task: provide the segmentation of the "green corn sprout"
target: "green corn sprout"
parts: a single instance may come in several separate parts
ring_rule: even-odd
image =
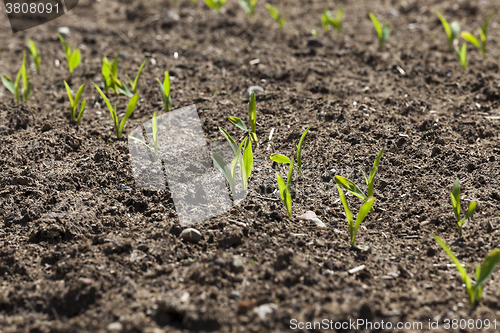
[[[219,129],[229,142],[235,154],[229,170],[229,168],[221,155],[217,153],[212,154],[212,158],[216,167],[220,171],[230,184],[231,191],[235,194],[236,172],[236,167],[239,163],[242,178],[243,190],[246,190],[248,186],[248,182],[253,166],[253,158],[250,139],[246,137],[239,146],[235,142],[227,132],[223,128],[219,127]],[[243,148],[243,153],[241,152]]]
[[[221,10],[224,5],[227,1],[228,0],[205,0],[205,4],[218,13],[220,13]]]
[[[455,21],[451,22],[451,24],[444,18],[440,12],[436,12],[436,14],[440,20],[447,36],[449,45],[449,50],[452,51],[453,49],[453,42],[458,36],[460,32],[460,26],[459,22]]]
[[[379,164],[385,150],[383,147],[378,154],[375,160],[372,168],[371,169],[368,178],[362,170],[367,186],[367,195],[365,195],[361,189],[355,184],[351,181],[343,177],[339,176],[335,176],[334,179],[337,185],[347,190],[347,191],[363,200],[365,203],[371,197],[373,197],[374,181],[376,175],[378,171]]]
[[[76,111],[84,89],[85,88],[85,84],[81,85],[73,99],[71,89],[66,81],[64,81],[70,104],[71,110],[70,117],[70,121],[74,121],[76,115]],[[80,112],[79,113],[77,119],[77,126],[78,128],[86,105],[86,101],[84,99],[81,104]]]
[[[164,108],[166,112],[170,112],[171,110],[171,100],[170,91],[171,87],[169,74],[166,70],[165,75],[164,82],[162,83],[157,77],[157,80],[160,85],[160,89],[162,97]]]
[[[447,245],[440,237],[435,234],[433,236],[436,241],[449,256],[457,268],[466,287],[469,298],[470,309],[473,310],[478,302],[480,302],[482,297],[482,290],[485,283],[495,270],[500,259],[500,249],[493,249],[484,259],[482,265],[476,267],[475,276],[476,280],[474,284],[472,280],[469,276],[466,270]]]
[[[460,217],[461,204],[460,191],[460,182],[457,178],[452,188],[451,195],[451,201],[454,213],[457,220],[457,224],[460,236],[462,236],[462,226],[466,221],[472,217],[475,211],[477,206],[477,202],[471,202],[466,213],[464,218]]]
[[[117,138],[120,139],[122,135],[123,129],[125,125],[126,121],[130,116],[134,110],[137,104],[138,99],[138,95],[133,95],[128,104],[125,115],[120,123],[117,114],[116,102],[113,108],[109,100],[99,87],[94,83],[94,85],[104,100],[109,110],[112,117],[115,133]]]
[[[338,32],[341,32],[342,28],[342,21],[343,7],[342,4],[334,17],[334,14],[329,10],[325,10],[321,18],[323,28],[325,31],[329,31],[330,27],[331,26],[335,28]]]
[[[238,1],[240,5],[247,14],[252,18],[253,18],[255,10],[258,0],[238,0]]]
[[[23,52],[23,58],[21,67],[17,74],[15,82],[9,76],[5,75],[1,75],[1,80],[6,89],[10,91],[14,96],[17,102],[17,103],[28,102],[31,91],[31,83],[30,78],[27,73],[26,56],[26,52]],[[19,86],[22,82],[22,88]]]
[[[386,43],[390,36],[391,32],[391,28],[389,23],[386,23],[382,26],[381,24],[374,14],[370,13],[369,12],[369,16],[373,23],[378,36],[379,42],[379,49],[382,49],[385,43]]]
[[[138,83],[144,67],[146,63],[146,60],[144,60],[139,69],[137,76],[136,76],[134,81],[132,81],[128,75],[127,73],[126,76],[129,81],[132,91],[133,94],[137,94],[138,84]]]
[[[230,122],[237,126],[239,128],[248,133],[254,143],[258,144],[258,140],[256,134],[256,100],[255,95],[252,91],[249,102],[249,119],[250,127],[250,131],[245,124],[240,118],[231,116],[228,118]]]
[[[287,216],[291,218],[292,216],[292,208],[291,187],[292,177],[294,165],[294,160],[292,157],[291,161],[288,157],[278,154],[274,154],[270,156],[270,159],[278,163],[285,163],[289,164],[288,175],[286,183],[282,177],[278,172],[277,177],[278,186],[281,198],[284,205],[287,211]]]
[[[65,53],[65,57],[67,61],[68,65],[68,68],[70,76],[71,76],[74,70],[75,69],[80,65],[81,61],[80,49],[76,48],[74,51],[72,45],[68,45],[63,37],[63,36],[58,33],[57,35],[63,47]]]
[[[352,247],[355,247],[355,239],[358,229],[360,225],[364,220],[374,204],[375,198],[371,197],[368,197],[361,207],[359,211],[355,221],[354,221],[352,212],[349,208],[346,198],[339,183],[337,181],[337,187],[339,194],[341,200],[344,208],[349,227],[350,239],[350,243]]]
[[[30,39],[28,42],[28,49],[30,53],[30,56],[33,62],[34,63],[38,74],[40,74],[41,66],[41,53],[39,49],[34,42]]]
[[[479,40],[469,32],[462,32],[461,34],[462,38],[463,38],[469,42],[477,47],[481,52],[484,58],[486,59],[486,54],[487,34],[488,24],[491,17],[494,11],[490,11],[490,12],[483,23],[482,27],[478,28],[479,36],[480,34],[480,38]]]
[[[143,144],[149,149],[153,152],[156,153],[158,152],[158,130],[157,117],[155,112],[152,119],[153,143],[153,147],[152,147],[142,140],[134,137],[130,135],[128,137],[138,142]]]
[[[468,66],[467,53],[467,45],[465,42],[460,49],[460,47],[455,47],[455,49],[457,56],[459,62],[461,66],[464,70],[466,70]]]
[[[279,9],[275,6],[270,4],[266,4],[266,8],[270,15],[278,24],[280,30],[283,29],[286,19],[284,15],[282,15],[279,13]]]
[[[303,175],[302,170],[302,160],[301,158],[302,148],[304,141],[306,135],[311,127],[310,125],[303,133],[300,140],[298,145],[295,147],[297,148],[296,153],[296,159],[297,163],[296,166],[299,173],[301,177]]]
[[[101,59],[102,67],[101,73],[103,78],[102,86],[107,94],[109,89],[113,90],[113,91],[117,97],[121,93],[130,98],[134,95],[129,91],[125,84],[122,83],[118,76],[118,58],[121,51],[120,49],[115,56],[112,63],[108,59],[106,56]],[[136,79],[137,83],[132,83],[132,86],[137,89],[138,82],[142,69],[141,69]]]

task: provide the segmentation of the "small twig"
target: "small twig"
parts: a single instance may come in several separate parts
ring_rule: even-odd
[[[256,196],[261,199],[274,201],[278,201],[280,199],[272,198],[264,197],[257,195]]]

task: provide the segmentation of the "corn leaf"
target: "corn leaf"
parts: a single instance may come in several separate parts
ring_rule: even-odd
[[[30,39],[28,42],[28,50],[29,48],[31,58],[36,67],[37,73],[40,73],[41,67],[41,54],[39,49],[34,42]]]
[[[477,203],[475,202],[471,202],[466,213],[465,217],[458,222],[459,226],[461,226],[464,222],[470,218],[471,218],[474,213],[476,209]]]
[[[233,149],[233,151],[236,155],[237,149],[238,151],[238,146],[234,140],[226,130],[220,127],[219,126],[219,130],[230,144],[232,149]]]
[[[451,195],[451,199],[452,205],[457,221],[460,221],[460,208],[461,210],[460,203],[460,183],[458,179],[457,179],[454,184],[452,188]]]
[[[296,148],[297,148],[296,155],[297,163],[299,170],[300,174],[302,174],[302,165],[301,158],[302,148],[306,135],[311,127],[310,125],[303,133],[300,140],[299,139],[299,143]]]
[[[474,45],[479,49],[481,49],[481,45],[478,39],[470,33],[468,32],[462,32],[461,34],[462,38],[463,38],[467,41]]]
[[[71,89],[65,80],[64,81],[64,82],[66,90],[69,100],[71,108],[72,112],[73,110],[74,103],[73,99]]]
[[[357,185],[356,185],[351,181],[343,177],[339,176],[335,176],[334,179],[337,185],[342,187],[343,188],[344,188],[354,195],[358,197],[364,201],[366,201],[368,198]]]
[[[351,236],[353,232],[353,215],[351,210],[350,210],[345,196],[344,193],[338,183],[336,184],[339,194],[339,195],[343,205],[347,220],[348,220],[349,232]]]
[[[244,151],[243,152],[243,162],[245,170],[244,175],[245,180],[244,184],[248,184],[248,180],[250,177],[253,167],[253,156],[251,140],[249,137],[247,137]],[[244,186],[244,189],[246,189],[246,186]]]
[[[371,197],[361,206],[361,207],[359,211],[352,231],[353,231],[351,235],[351,244],[354,245],[355,239],[359,226],[364,220],[374,204],[375,198]]]
[[[379,21],[373,13],[369,13],[369,16],[373,23],[379,39],[380,41],[382,38],[383,33],[382,31],[382,27]]]
[[[293,169],[294,165],[294,160],[293,157],[289,166],[287,181],[287,185],[289,188],[292,180]]]
[[[390,24],[386,23],[385,23],[382,29],[382,37],[380,43],[380,47],[381,47],[386,43],[390,36],[391,32],[391,28]]]
[[[252,92],[250,97],[249,104],[249,120],[251,128],[251,132],[254,133],[256,132],[256,116],[257,118],[256,111],[256,100],[254,92]]]
[[[146,60],[144,60],[140,67],[140,68],[137,75],[136,76],[134,81],[132,83],[130,79],[129,79],[131,86],[131,88],[134,94],[137,94],[138,84],[140,77],[142,73],[144,67],[146,63]]]
[[[86,100],[83,100],[82,102],[80,111],[78,116],[77,123],[77,127],[79,127],[81,121],[86,105]]]
[[[379,164],[383,154],[386,148],[382,148],[380,152],[378,154],[375,160],[372,168],[369,175],[367,183],[367,196],[369,197],[373,196],[374,182],[375,177],[377,173]],[[366,175],[364,175],[365,177],[365,181],[366,179]]]
[[[9,76],[5,75],[1,75],[1,80],[6,89],[14,95],[16,95],[15,89],[15,85],[11,78]]]
[[[212,160],[213,158],[214,165],[223,175],[229,183],[232,191],[234,191],[234,176],[233,178],[231,172],[229,169],[226,163],[221,155],[217,153],[213,153],[212,156]]]
[[[248,129],[241,119],[237,117],[233,117],[231,116],[229,117],[228,117],[230,122],[232,123],[241,129],[247,132],[248,132]]]
[[[75,107],[74,105],[75,111],[78,105],[84,90],[85,86],[85,84],[82,84],[78,90],[75,96],[74,101]]]
[[[487,279],[492,275],[496,268],[500,259],[500,250],[494,249],[486,256],[482,264],[479,272],[479,276],[474,286],[474,289],[482,288]]]
[[[120,138],[127,119],[128,119],[134,110],[137,104],[138,100],[138,96],[136,93],[130,100],[127,107],[126,112],[126,113],[120,124],[118,138]]]
[[[451,37],[452,43],[454,39],[457,38],[460,32],[460,26],[459,22],[455,21],[454,21],[450,23]]]
[[[80,51],[81,50],[77,49],[71,54],[70,59],[68,59],[68,64],[70,75],[74,70],[75,68],[79,66],[80,62],[81,62]]]
[[[436,241],[443,249],[448,255],[456,266],[462,277],[463,282],[466,284],[467,290],[470,290],[472,284],[471,280],[466,271],[462,266],[460,262],[455,256],[451,250],[447,245],[440,237],[435,234],[433,234],[433,236]]]
[[[287,157],[283,155],[279,154],[274,154],[270,156],[270,159],[278,163],[285,163],[290,164],[291,162],[291,160]]]

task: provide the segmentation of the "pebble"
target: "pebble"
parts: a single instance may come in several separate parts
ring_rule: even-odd
[[[118,322],[113,322],[115,323],[110,323],[107,327],[107,331],[110,332],[121,332],[123,328],[122,324]]]
[[[71,33],[69,28],[67,27],[59,27],[58,30],[58,32],[62,37],[67,38]]]
[[[119,184],[118,188],[117,189],[117,190],[129,193],[132,191],[132,188],[124,184]]]
[[[199,241],[201,238],[201,233],[197,230],[193,228],[188,228],[184,230],[183,230],[180,235],[181,238],[187,241],[195,243]]]
[[[262,87],[258,86],[251,86],[251,87],[247,89],[246,93],[246,97],[249,99],[253,91],[254,95],[255,94],[264,92],[264,89]]]
[[[218,258],[214,260],[214,263],[217,265],[221,266],[225,266],[225,262],[224,259],[220,258]]]
[[[240,296],[241,296],[239,292],[235,291],[234,291],[230,294],[230,298],[233,299],[240,298]]]
[[[318,228],[323,229],[327,229],[327,226],[318,218],[313,218],[312,217],[311,222],[315,223]]]
[[[242,258],[238,255],[234,255],[231,264],[231,270],[234,272],[239,273],[244,271],[243,262]]]
[[[277,304],[269,303],[268,304],[264,304],[258,307],[254,308],[254,313],[256,313],[261,320],[265,319],[266,316],[271,313],[277,310],[278,308]]]
[[[312,47],[322,47],[324,46],[323,42],[321,42],[318,38],[314,37],[311,37],[307,38],[307,46]]]

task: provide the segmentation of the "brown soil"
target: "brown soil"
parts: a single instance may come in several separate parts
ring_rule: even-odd
[[[0,73],[13,75],[28,39],[33,39],[43,51],[42,75],[31,72],[34,91],[28,104],[18,106],[3,87],[0,92],[0,332],[104,332],[120,322],[122,332],[187,332],[191,331],[260,332],[289,330],[291,318],[303,321],[367,319],[394,323],[438,321],[443,332],[445,319],[500,319],[500,275],[497,271],[484,289],[483,302],[471,313],[459,274],[430,235],[438,232],[471,272],[490,250],[499,246],[500,165],[499,114],[500,4],[495,1],[391,1],[345,0],[344,33],[322,33],[319,19],[325,5],[338,8],[332,1],[281,1],[288,18],[284,31],[279,31],[261,3],[252,22],[234,1],[229,1],[223,14],[212,12],[200,0],[193,6],[185,0],[174,6],[171,1],[82,0],[72,12],[45,25],[12,36],[6,19],[0,23]],[[198,244],[184,243],[169,190],[149,191],[135,186],[126,139],[115,140],[110,132],[111,118],[91,83],[100,79],[100,56],[112,57],[121,47],[120,72],[134,75],[143,59],[149,60],[140,83],[141,104],[126,124],[126,134],[162,110],[156,79],[168,69],[172,76],[173,109],[196,104],[207,141],[224,141],[216,126],[224,126],[233,135],[239,135],[238,129],[226,120],[231,114],[247,120],[245,91],[256,84],[265,89],[257,97],[259,147],[249,194],[241,204],[225,214],[193,226],[203,234]],[[355,251],[349,248],[347,223],[332,177],[336,173],[363,184],[361,169],[368,170],[380,148],[387,146],[375,184],[376,208],[361,225],[356,244],[370,247],[370,251]],[[284,168],[268,159],[273,151],[291,156],[305,127],[312,126],[303,150],[304,178],[294,177],[294,217],[312,209],[329,228],[319,231],[309,222],[288,217],[276,193],[275,171],[285,174]],[[461,22],[463,28],[474,32],[491,8],[497,11],[490,23],[487,61],[469,44],[470,70],[462,71],[454,53],[448,53],[446,37],[434,11]],[[79,130],[67,120],[68,104],[62,80],[69,80],[56,30],[63,25],[71,28],[70,42],[81,46],[83,63],[71,78],[71,85],[88,84],[84,95],[89,105]],[[476,200],[479,208],[459,239],[448,194],[456,177],[461,180],[463,205]],[[383,51],[379,52],[374,31],[367,14],[370,10],[392,24],[393,34]],[[270,303],[277,305],[262,319],[253,310]],[[312,26],[318,27],[320,41],[308,40]],[[362,264],[365,269],[351,275],[347,271]],[[347,197],[356,212],[356,198]],[[407,329],[378,331],[413,332]],[[122,97],[119,108],[127,105]]]

